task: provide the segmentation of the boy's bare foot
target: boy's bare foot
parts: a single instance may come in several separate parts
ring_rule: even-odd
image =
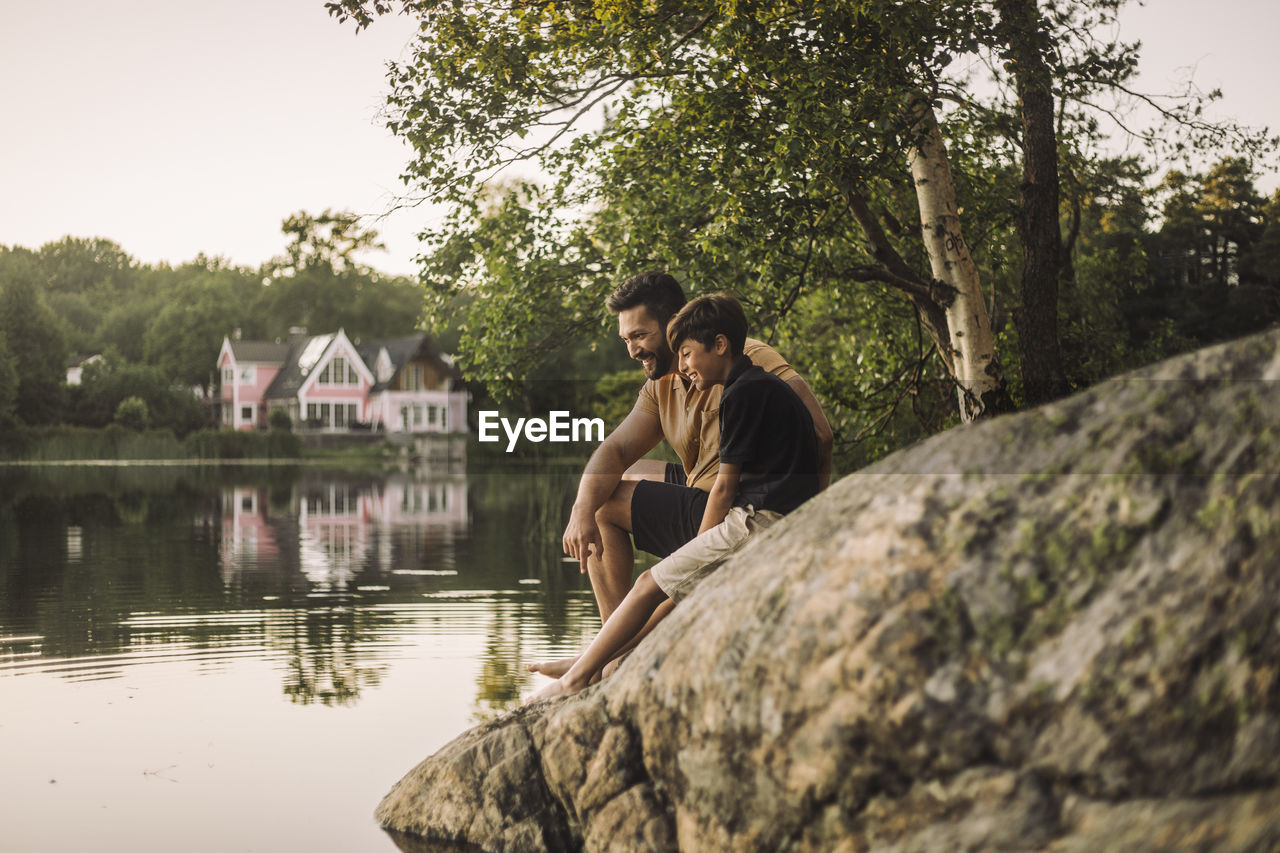
[[[524,700],[525,705],[558,697],[571,695],[580,691],[582,689],[570,685],[562,678],[558,678]]]
[[[600,677],[603,678],[611,676],[625,659],[630,655],[631,651],[629,650],[612,660],[601,670]]]
[[[537,673],[553,678],[558,679],[568,672],[577,659],[576,657],[570,657],[548,662],[537,662],[527,665],[527,671]]]

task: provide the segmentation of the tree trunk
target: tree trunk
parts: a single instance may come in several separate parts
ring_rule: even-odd
[[[1028,403],[1037,404],[1065,395],[1068,390],[1058,336],[1057,319],[1059,279],[1062,248],[1059,221],[1059,189],[1057,145],[1051,71],[1044,57],[1050,46],[1045,42],[1037,0],[997,0],[1001,35],[1017,91],[1022,121],[1022,143],[1023,153],[1019,231],[1023,247],[1023,266],[1020,287],[1020,305],[1014,314],[1018,334],[1023,383]]]
[[[944,143],[931,104],[923,95],[916,95],[909,104],[915,119],[915,139],[909,155],[910,168],[918,199],[924,242],[929,255],[933,278],[953,288],[956,296],[945,310],[953,372],[957,382],[961,419],[966,422],[1007,409],[1003,375],[995,353],[994,340],[976,269],[962,234],[954,186]]]

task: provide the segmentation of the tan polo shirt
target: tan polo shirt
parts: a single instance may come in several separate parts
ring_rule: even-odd
[[[674,371],[656,380],[647,380],[640,392],[636,408],[658,415],[664,436],[681,461],[689,484],[708,492],[719,472],[719,434],[718,411],[723,386],[718,384],[705,391],[699,391],[687,383],[678,373]],[[746,338],[744,352],[754,364],[786,381],[799,374],[772,348],[756,339]]]

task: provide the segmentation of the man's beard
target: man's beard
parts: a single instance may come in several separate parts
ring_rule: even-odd
[[[652,361],[647,361],[642,355],[641,362],[647,378],[655,380],[660,378],[668,373],[675,355],[664,347],[663,351],[647,353],[652,357]]]

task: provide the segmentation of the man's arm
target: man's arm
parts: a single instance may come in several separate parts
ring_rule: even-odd
[[[656,413],[634,408],[623,421],[593,453],[584,469],[569,521],[563,536],[563,547],[566,554],[580,560],[584,571],[592,545],[598,558],[604,550],[595,513],[609,499],[627,469],[663,439],[661,421]]]
[[[738,490],[741,472],[741,465],[736,463],[728,463],[721,461],[717,477],[710,491],[698,533],[700,535],[721,523],[727,515]]]
[[[829,484],[830,480],[833,443],[833,432],[820,404],[801,376],[797,375],[786,381],[809,412],[813,421],[817,442],[819,469],[819,490],[825,490]]]

